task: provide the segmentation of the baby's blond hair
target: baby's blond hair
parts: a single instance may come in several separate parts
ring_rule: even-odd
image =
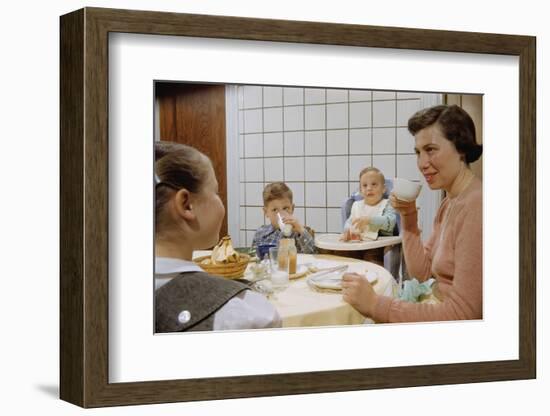
[[[361,170],[361,171],[359,174],[359,180],[361,180],[361,177],[365,174],[369,172],[373,172],[377,173],[380,177],[382,185],[386,184],[385,183],[385,178],[383,174],[378,168],[374,167],[370,166],[372,167],[367,167]]]

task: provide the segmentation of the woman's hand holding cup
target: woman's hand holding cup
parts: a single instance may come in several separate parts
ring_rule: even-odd
[[[407,201],[400,199],[392,192],[389,199],[391,204],[394,209],[398,211],[400,215],[410,215],[416,213],[417,210],[416,205],[416,200]]]
[[[402,215],[409,215],[413,214],[417,211],[415,202],[420,192],[422,185],[416,182],[401,178],[394,178],[393,183],[393,190],[390,195],[390,202],[394,209],[395,209]]]

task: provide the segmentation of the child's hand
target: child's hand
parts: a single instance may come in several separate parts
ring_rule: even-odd
[[[351,232],[349,228],[347,229],[345,229],[343,233],[342,233],[340,237],[340,241],[349,241],[351,238]]]
[[[361,232],[367,227],[370,221],[370,218],[365,216],[363,217],[357,218],[353,220],[352,221],[352,225],[353,227]]]
[[[283,223],[287,224],[291,224],[293,229],[296,233],[301,234],[304,230],[303,226],[299,223],[298,219],[291,215],[288,215],[283,218]]]

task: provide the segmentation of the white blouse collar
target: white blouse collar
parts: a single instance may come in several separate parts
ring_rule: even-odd
[[[200,268],[197,264],[192,261],[185,260],[176,258],[156,257],[155,260],[155,275],[164,274],[168,274],[194,271],[203,272],[204,270]]]

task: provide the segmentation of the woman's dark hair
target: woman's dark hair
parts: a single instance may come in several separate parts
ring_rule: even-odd
[[[178,143],[163,141],[155,142],[155,223],[158,231],[160,229],[162,209],[169,200],[172,193],[180,189],[184,188],[193,193],[200,193],[205,182],[208,179],[211,163],[208,157],[193,147]]]
[[[482,146],[476,142],[476,135],[474,122],[467,112],[456,105],[439,105],[416,112],[408,121],[408,130],[412,135],[416,135],[419,131],[432,125],[437,124],[444,136],[453,143],[457,151],[464,156],[466,163],[469,164],[479,159],[482,153]]]

